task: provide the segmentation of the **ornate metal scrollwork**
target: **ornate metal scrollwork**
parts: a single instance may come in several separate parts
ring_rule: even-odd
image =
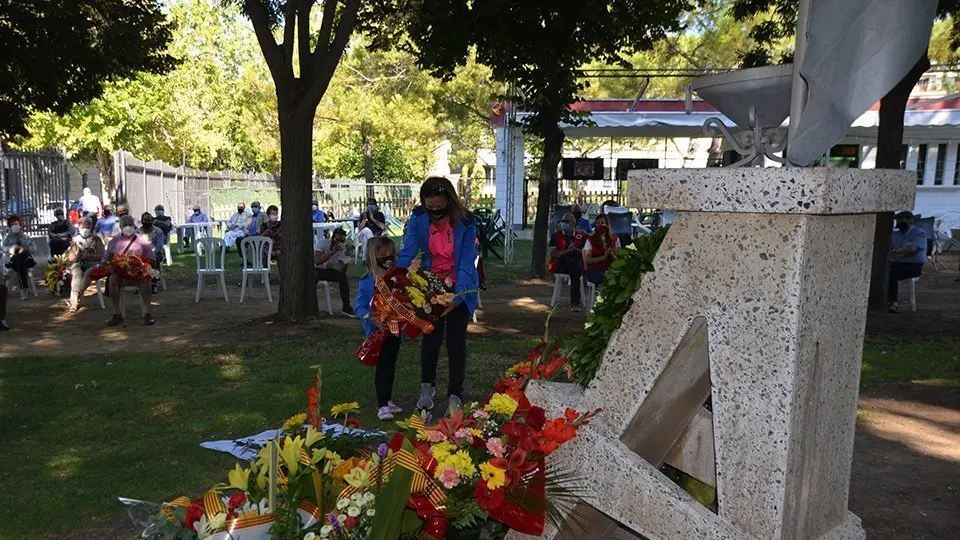
[[[748,166],[754,162],[757,158],[762,156],[779,163],[784,164],[786,159],[775,154],[783,151],[786,146],[786,130],[780,127],[768,128],[763,128],[758,125],[755,108],[751,106],[748,111],[750,126],[739,126],[744,130],[734,135],[719,117],[711,117],[704,122],[703,129],[705,135],[711,137],[722,136],[735,151],[744,157],[740,160],[726,167],[739,167]]]

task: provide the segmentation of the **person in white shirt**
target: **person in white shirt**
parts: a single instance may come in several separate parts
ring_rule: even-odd
[[[82,189],[84,194],[80,197],[79,201],[81,208],[84,213],[91,213],[99,217],[102,211],[102,206],[100,198],[92,193],[90,187],[86,187]]]
[[[342,303],[342,313],[351,317],[356,315],[350,304],[350,292],[349,283],[346,273],[350,258],[347,252],[346,231],[341,228],[336,228],[330,239],[320,238],[314,243],[314,257],[317,281],[335,282],[338,284]]]
[[[224,241],[228,249],[237,242],[237,239],[244,237],[245,233],[244,229],[247,224],[247,220],[251,218],[251,213],[246,210],[245,203],[241,201],[237,203],[237,210],[230,218],[227,224],[227,230],[224,236]]]

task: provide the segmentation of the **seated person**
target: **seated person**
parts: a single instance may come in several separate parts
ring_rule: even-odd
[[[210,219],[208,215],[202,212],[200,206],[195,204],[192,209],[193,211],[191,215],[187,217],[185,223],[209,223]],[[193,227],[183,227],[184,235],[184,247],[188,248],[197,230]]]
[[[581,295],[580,280],[583,273],[583,261],[581,250],[585,244],[586,238],[585,234],[576,230],[576,221],[572,213],[566,213],[558,226],[561,228],[550,237],[550,256],[549,271],[553,273],[566,274],[570,276],[571,281],[570,286],[571,310],[576,312],[581,311]]]
[[[173,223],[170,216],[166,215],[164,206],[160,204],[155,206],[154,221],[154,226],[160,229],[166,237],[166,241],[169,242],[169,238],[173,230]]]
[[[270,253],[264,253],[264,258],[266,264],[271,260],[275,260],[279,258],[281,250],[281,223],[279,219],[279,213],[277,205],[270,205],[267,209],[267,220],[260,232],[260,236],[264,236],[273,240],[272,249]]]
[[[119,236],[121,233],[121,228],[120,221],[124,216],[129,215],[129,207],[125,204],[119,204],[116,208],[116,218],[111,236]],[[135,220],[134,225],[135,227],[139,227],[139,225]]]
[[[347,252],[346,231],[340,227],[333,231],[332,239],[318,238],[314,245],[314,259],[316,270],[316,281],[336,282],[339,287],[339,291],[342,304],[342,311],[345,315],[354,317],[354,311],[349,302],[350,296],[349,282],[347,276],[347,266],[351,260]]]
[[[152,267],[156,269],[162,273],[162,263],[164,256],[164,247],[166,244],[166,237],[162,231],[156,226],[154,217],[150,214],[145,212],[141,218],[141,225],[137,232],[138,234],[143,236],[153,247],[155,264]],[[158,291],[155,282],[150,289],[155,295]]]
[[[128,214],[119,219],[120,227],[120,234],[112,239],[107,246],[103,259],[104,263],[110,261],[114,255],[120,254],[136,255],[149,261],[152,267],[157,267],[153,247],[145,237],[136,233],[135,221],[133,217]],[[124,286],[138,286],[141,299],[144,325],[150,326],[156,323],[155,319],[150,312],[151,286],[150,281],[136,281],[123,278],[119,273],[115,272],[109,279],[110,296],[113,307],[113,314],[106,324],[110,326],[120,326],[123,322],[123,317],[120,311],[120,301]]]
[[[605,214],[600,214],[597,218],[596,227],[583,246],[583,261],[587,266],[587,281],[596,285],[602,284],[604,275],[617,256],[617,251],[620,247],[620,238],[610,230],[610,217]]]
[[[261,211],[261,205],[259,201],[253,201],[251,204],[251,214],[247,219],[243,231],[243,235],[237,238],[235,243],[237,248],[238,255],[242,258],[241,244],[243,239],[249,236],[259,236],[266,224],[267,220],[267,215]]]
[[[24,233],[22,217],[15,214],[8,217],[7,224],[9,231],[3,240],[2,247],[3,247],[4,267],[13,271],[7,275],[7,279],[17,278],[22,299],[27,300],[30,281],[30,269],[37,265],[33,255],[37,250],[34,240]]]
[[[892,243],[893,248],[890,254],[889,276],[887,297],[888,301],[888,311],[892,313],[900,312],[897,304],[898,296],[898,281],[919,277],[925,262],[927,242],[925,232],[920,228],[912,225],[913,217],[912,212],[904,211],[895,215],[896,230],[893,234]]]
[[[312,203],[312,213],[311,215],[313,223],[318,223],[325,222],[327,219],[325,212],[319,208],[318,201],[315,199]]]
[[[70,246],[71,240],[76,234],[74,228],[65,218],[65,213],[63,209],[59,208],[54,211],[55,221],[49,225],[48,234],[48,240],[51,258],[64,254]]]
[[[361,216],[358,227],[359,231],[356,240],[359,246],[365,246],[370,238],[381,235],[386,228],[384,214],[379,211],[376,199],[372,197],[367,200],[367,209]]]
[[[574,205],[571,211],[576,221],[576,229],[586,233],[593,233],[593,228],[589,219],[583,215],[583,211],[580,205]]]
[[[237,211],[232,215],[227,223],[227,229],[224,235],[224,241],[228,250],[230,246],[234,245],[237,241],[245,235],[244,228],[247,224],[247,220],[250,218],[251,214],[246,211],[245,203],[241,201],[237,203]]]
[[[89,272],[102,261],[105,250],[104,242],[99,235],[93,234],[92,225],[92,220],[84,216],[78,223],[78,234],[74,236],[67,254],[68,268],[71,273],[71,295],[69,303],[69,311],[74,312],[79,311],[83,293],[90,285]]]
[[[109,239],[113,236],[114,230],[117,223],[117,216],[113,213],[113,209],[108,206],[103,206],[103,216],[94,222],[94,234],[98,234],[105,239]]]

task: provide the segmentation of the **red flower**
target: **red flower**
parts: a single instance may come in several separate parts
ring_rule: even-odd
[[[519,446],[526,439],[527,439],[530,433],[530,427],[521,423],[510,421],[502,427],[501,432],[509,438],[509,442],[515,446]]]
[[[546,421],[544,408],[535,406],[531,406],[530,410],[526,418],[526,424],[532,428],[532,429],[539,430],[543,428]]]
[[[204,508],[201,504],[193,503],[187,507],[186,518],[184,522],[184,526],[191,531],[195,531],[195,524],[204,514]]]
[[[358,524],[358,522],[356,518],[348,516],[345,520],[345,524],[346,528],[351,529],[356,528]]]
[[[500,506],[503,502],[505,497],[503,488],[491,490],[486,488],[485,482],[478,482],[475,489],[475,497],[478,503],[485,511],[489,511]]]
[[[508,457],[508,459],[496,458],[489,460],[490,464],[506,471],[506,485],[513,483],[520,483],[524,475],[536,468],[537,462],[527,462],[527,452],[521,449],[515,449]]]
[[[243,505],[247,500],[247,496],[243,493],[238,493],[232,496],[231,496],[228,502],[228,506],[231,510],[239,507]]]
[[[474,425],[474,421],[469,418],[464,418],[463,411],[458,411],[448,418],[441,418],[436,426],[429,426],[425,427],[425,431],[437,431],[441,433],[449,439],[454,439],[457,432],[461,429],[467,428]]]
[[[349,417],[345,423],[345,426],[359,429],[361,428],[361,424],[359,420],[353,417]]]

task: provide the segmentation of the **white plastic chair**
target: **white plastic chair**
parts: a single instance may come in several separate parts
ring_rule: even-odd
[[[318,312],[322,310],[320,299],[320,290],[322,287],[327,307],[327,311],[330,315],[334,314],[332,306],[330,291],[329,286],[329,282],[325,281],[318,281],[317,285],[316,294],[317,304],[318,308]]]
[[[570,275],[557,273],[555,276],[555,282],[550,306],[555,307],[559,301],[562,285],[566,284],[571,286],[571,279]],[[583,296],[583,288],[581,282],[581,299]]]
[[[264,253],[272,253],[273,240],[263,236],[252,236],[244,238],[241,242],[241,251],[243,264],[240,301],[242,304],[244,298],[249,275],[260,275],[265,285],[268,301],[272,303],[272,296],[269,272],[270,272],[269,259],[264,265]]]
[[[32,272],[33,268],[29,268],[27,271],[28,276],[27,293],[32,293],[34,297],[38,297],[36,282]],[[5,278],[8,288],[13,284],[17,284],[19,289],[19,280],[15,271],[9,270]]]
[[[205,275],[211,275],[216,277],[222,290],[225,301],[229,302],[228,294],[225,281],[225,268],[226,244],[221,238],[211,237],[198,238],[194,246],[196,257],[197,286],[195,303],[199,302],[203,288]]]
[[[126,318],[126,307],[125,300],[127,294],[132,295],[139,291],[139,286],[129,286],[122,287],[120,299],[120,311],[121,317]],[[96,281],[97,294],[101,309],[106,309],[103,292],[104,285],[106,282],[106,278]],[[141,300],[141,316],[147,315]]]
[[[585,276],[581,278],[582,280],[584,306],[588,312],[592,309],[596,301],[596,284],[588,281]]]

